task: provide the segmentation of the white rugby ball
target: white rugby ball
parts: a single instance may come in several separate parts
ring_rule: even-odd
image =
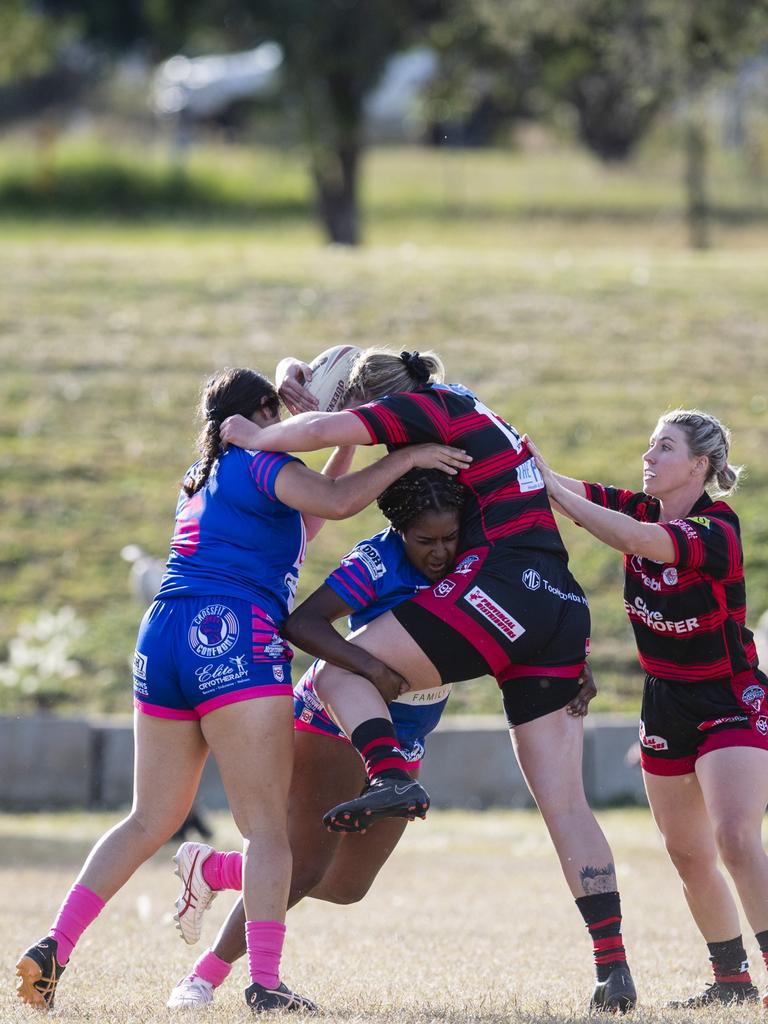
[[[347,345],[331,347],[318,355],[310,364],[312,379],[303,386],[317,399],[319,411],[332,412],[337,410],[348,383],[352,367],[360,352],[358,347]]]

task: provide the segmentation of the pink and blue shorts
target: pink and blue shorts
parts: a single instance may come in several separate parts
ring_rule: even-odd
[[[225,596],[192,596],[155,600],[145,614],[139,629],[133,664],[133,693],[135,707],[143,713],[164,718],[195,720],[224,705],[265,696],[290,696],[292,692],[290,664],[293,652],[280,635],[274,620],[259,607],[246,600]]]

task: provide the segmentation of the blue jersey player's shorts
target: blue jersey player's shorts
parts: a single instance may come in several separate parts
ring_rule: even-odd
[[[272,618],[257,606],[246,600],[225,596],[191,596],[155,600],[145,614],[139,629],[133,665],[133,692],[135,708],[144,713],[163,718],[196,720],[223,705],[259,697],[292,694],[290,663],[293,653],[281,636]]]
[[[438,725],[452,688],[452,684],[446,684],[433,689],[408,693],[389,705],[395,732],[411,772],[419,767],[424,756],[426,737]],[[314,674],[318,662],[314,662],[298,682],[294,690],[294,724],[297,731],[313,732],[333,737],[348,743],[348,738],[332,719],[314,690]]]

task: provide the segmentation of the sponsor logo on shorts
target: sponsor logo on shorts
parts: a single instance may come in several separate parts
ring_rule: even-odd
[[[525,627],[514,618],[488,595],[478,587],[473,587],[465,596],[465,600],[481,615],[510,640],[515,641],[526,632]]]
[[[678,581],[678,573],[676,567],[668,567],[663,571],[662,576],[663,582],[669,586],[675,586]]]
[[[748,722],[749,718],[745,715],[735,715],[731,716],[725,716],[712,720],[707,720],[700,723],[697,727],[698,730],[703,732],[724,724],[730,724],[740,722]]]
[[[526,569],[522,575],[522,581],[526,588],[532,591],[535,591],[539,589],[541,585],[541,576],[535,569]]]
[[[147,656],[138,651],[134,651],[132,671],[134,680],[146,680],[147,660]]]
[[[358,560],[365,566],[373,580],[377,580],[383,577],[386,573],[387,569],[380,554],[374,546],[369,544],[359,544],[348,557],[342,560],[342,564],[348,565],[353,564],[354,560]]]
[[[148,686],[146,682],[134,676],[133,683],[133,694],[139,697],[148,697],[149,695]]]
[[[453,686],[452,682],[428,689],[412,691],[408,691],[397,698],[393,703],[426,706],[438,703],[446,700],[452,691]]]
[[[286,652],[286,645],[284,640],[277,633],[273,633],[269,643],[264,646],[263,651],[268,657],[275,658],[284,657]]]
[[[754,684],[746,687],[742,694],[742,701],[753,708],[756,712],[760,712],[763,699],[765,698],[765,689],[761,686]]]
[[[237,641],[239,633],[239,626],[237,617],[230,607],[220,604],[205,606],[194,618],[189,628],[188,639],[190,647],[194,653],[201,657],[212,658],[221,656],[228,653]]]
[[[638,619],[651,629],[657,632],[666,632],[683,634],[692,632],[699,628],[698,618],[694,617],[681,620],[664,620],[662,612],[651,610],[642,597],[637,597],[632,605],[625,600],[625,608],[630,617],[634,617]]]
[[[759,733],[764,736],[768,735],[768,717],[764,716],[761,716],[756,720],[755,725]]]
[[[425,751],[425,746],[420,740],[416,739],[410,745],[402,747],[402,751],[405,761],[409,763],[417,763],[423,759]]]
[[[228,685],[238,681],[248,675],[245,656],[229,657],[227,662],[202,666],[194,671],[201,691]]]
[[[274,665],[273,668],[273,676],[277,682],[283,682],[285,677],[284,674],[284,670],[282,665]]]
[[[478,555],[471,554],[465,557],[458,563],[453,571],[454,574],[464,575],[468,575],[471,573],[473,565],[480,560]]]
[[[516,471],[518,484],[521,493],[527,493],[544,489],[544,481],[542,476],[536,465],[535,460],[531,458],[517,467]]]
[[[438,585],[433,588],[433,593],[435,597],[442,598],[446,597],[454,590],[456,585],[454,581],[447,579],[443,579]]]
[[[668,741],[662,737],[655,735],[647,735],[644,724],[641,720],[639,732],[639,738],[642,745],[647,748],[658,751],[664,750],[668,750]]]

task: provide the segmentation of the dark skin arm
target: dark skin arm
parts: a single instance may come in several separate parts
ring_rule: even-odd
[[[381,690],[381,686],[393,687],[395,695],[408,687],[400,675],[363,649],[345,640],[332,625],[334,621],[350,614],[352,610],[329,586],[323,584],[295,609],[286,621],[281,631],[282,635],[291,643],[317,658],[324,660],[365,678]]]

